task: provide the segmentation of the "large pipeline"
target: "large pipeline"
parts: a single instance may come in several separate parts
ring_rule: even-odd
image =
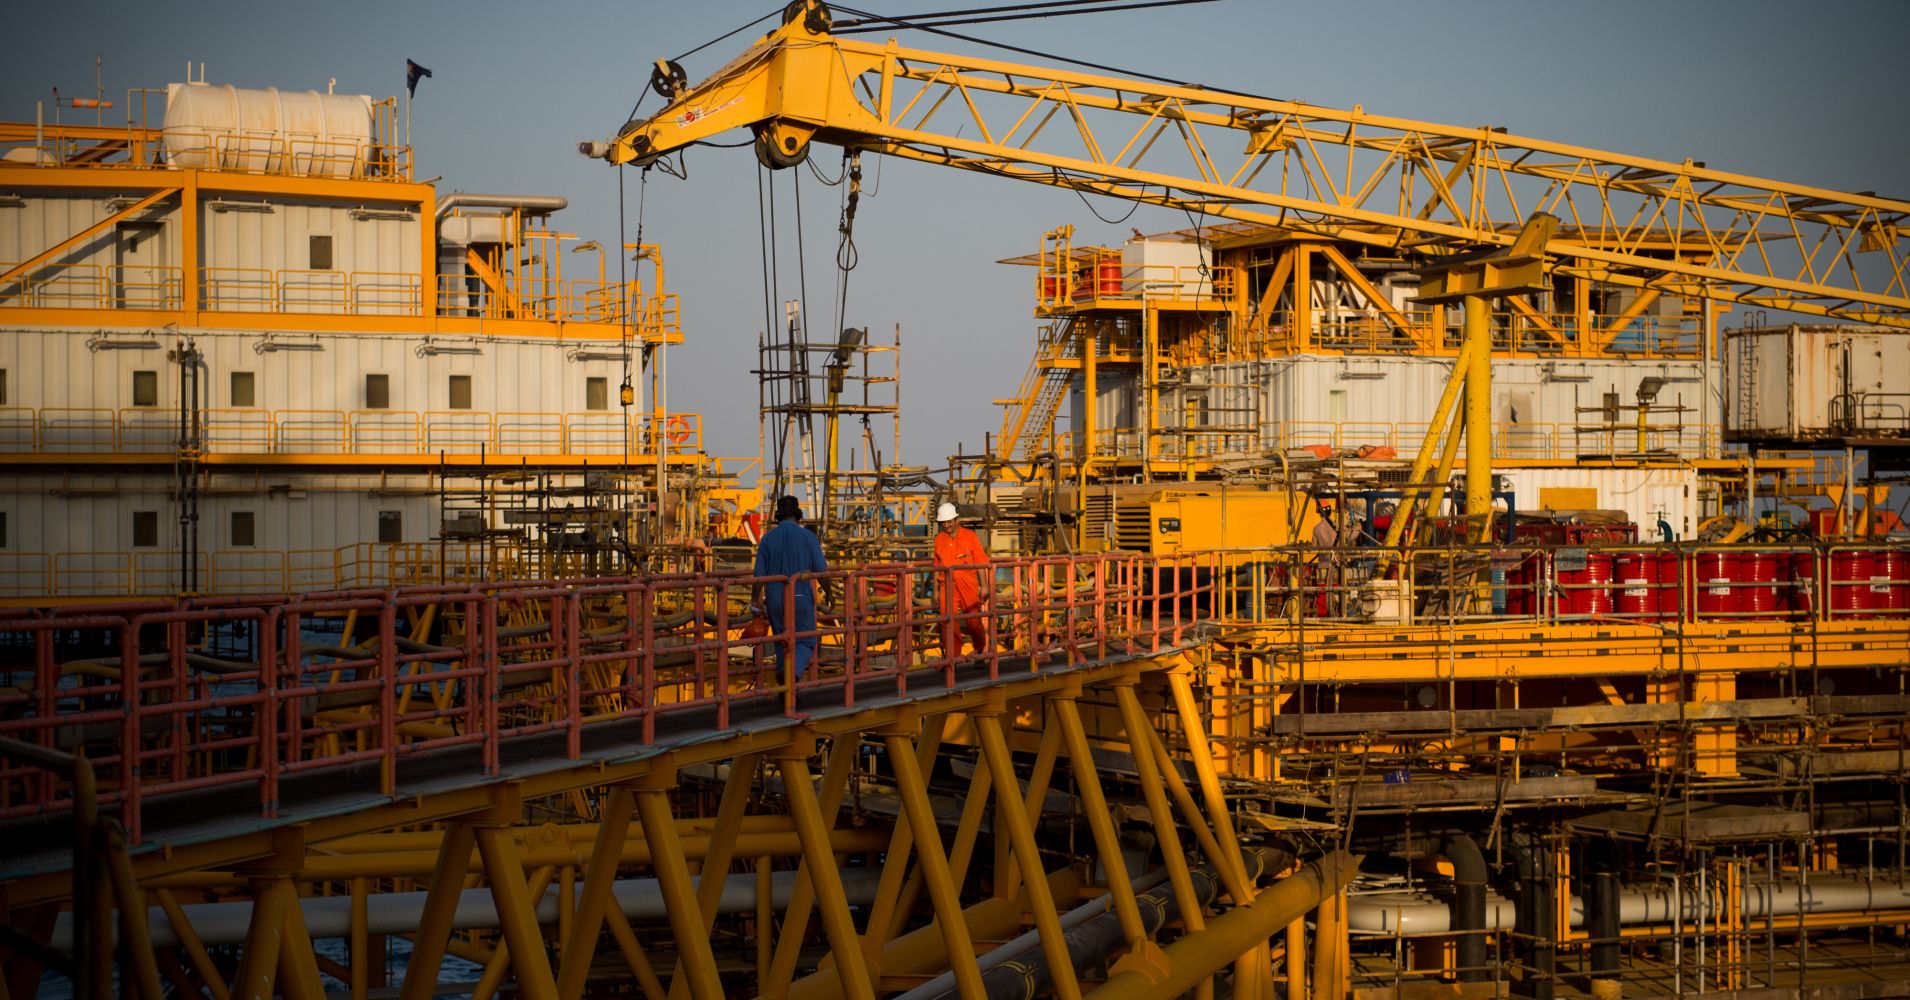
[[[1449,909],[1449,925],[1458,932],[1455,957],[1459,980],[1463,982],[1483,982],[1491,977],[1487,966],[1486,899],[1488,872],[1483,854],[1475,841],[1467,834],[1452,834],[1444,840],[1443,853],[1454,869],[1454,897]]]
[[[251,901],[183,905],[188,923],[206,945],[243,944],[254,908]],[[420,924],[427,891],[373,894],[367,917],[367,932],[373,934],[416,932]],[[307,897],[299,901],[307,929],[313,939],[346,937],[351,933],[351,896]],[[657,879],[621,879],[611,887],[617,903],[630,920],[655,921],[668,915]],[[499,928],[499,915],[489,888],[463,889],[453,921],[454,930]],[[719,913],[754,913],[756,908],[756,874],[730,875],[717,905]],[[881,872],[871,868],[847,868],[840,874],[850,905],[868,905],[873,901]],[[149,909],[148,920],[154,948],[178,946],[179,938],[163,908]],[[786,908],[797,878],[795,870],[771,873],[772,906],[779,911]],[[556,925],[559,920],[559,902],[554,887],[538,902],[537,919],[542,925]],[[55,924],[50,943],[54,948],[69,949],[71,942],[71,913],[62,913]]]
[[[1110,977],[1094,994],[1097,1000],[1145,1000],[1182,995],[1250,949],[1261,947],[1279,930],[1349,884],[1358,872],[1360,858],[1343,852],[1335,852],[1309,864],[1260,893],[1252,903],[1234,908],[1209,922],[1202,932],[1183,936],[1164,949],[1167,958],[1165,975],[1153,975],[1137,970],[1125,970]]]
[[[1897,879],[1884,874],[1869,876],[1827,872],[1812,875],[1806,882],[1784,877],[1773,883],[1757,882],[1743,887],[1742,917],[1749,919],[1823,913],[1859,913],[1910,908],[1910,872]],[[1349,925],[1355,931],[1410,935],[1450,933],[1452,929],[1449,906],[1426,893],[1414,891],[1354,895],[1349,898]],[[1671,924],[1677,912],[1686,923],[1718,915],[1708,900],[1689,890],[1676,894],[1668,884],[1617,888],[1615,905],[1618,925]],[[1515,926],[1515,905],[1494,893],[1487,896],[1486,925],[1489,930],[1505,930]],[[1570,900],[1570,927],[1586,927],[1587,900],[1575,895]]]
[[[979,958],[986,1000],[1030,1000],[1052,984],[1052,973],[1040,948],[1039,934],[1030,931]],[[1062,924],[1070,961],[1077,971],[1099,966],[1126,944],[1118,917],[1108,910],[1107,895],[1065,914]],[[1145,889],[1136,898],[1144,926],[1150,938],[1163,926],[1179,917],[1181,907],[1170,886],[1159,885],[1160,873],[1135,882],[1135,889]],[[1290,855],[1265,848],[1243,849],[1249,882],[1256,882],[1291,863]],[[952,973],[947,973],[899,996],[896,1000],[959,1000]],[[1203,908],[1220,893],[1220,876],[1210,867],[1201,865],[1190,870],[1195,891]]]
[[[1513,838],[1513,848],[1517,863],[1519,894],[1516,924],[1515,953],[1522,958],[1514,989],[1515,995],[1529,997],[1533,1000],[1553,1000],[1555,993],[1557,918],[1555,856],[1549,845],[1538,836],[1522,835]]]

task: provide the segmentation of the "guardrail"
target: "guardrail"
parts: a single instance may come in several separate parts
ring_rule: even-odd
[[[500,455],[620,455],[654,455],[659,445],[676,455],[698,454],[704,449],[700,413],[672,413],[660,424],[650,415],[626,417],[621,411],[562,412],[450,410],[435,411],[218,408],[201,411],[203,448],[212,454],[333,455],[359,454],[431,456],[443,451]],[[0,407],[0,453],[170,453],[177,450],[179,414],[172,408]]]
[[[1323,449],[1329,455],[1386,458],[1380,449],[1391,449],[1391,457],[1411,457],[1423,442],[1426,426],[1406,421],[1296,421],[1273,424],[1256,421],[1252,424],[1162,428],[1153,433],[1155,457],[1197,459],[1264,455],[1271,450]],[[1518,461],[1569,461],[1585,455],[1638,454],[1637,428],[1588,428],[1579,424],[1526,422],[1496,426],[1493,442],[1494,457]],[[1646,427],[1646,451],[1687,458],[1722,452],[1722,425]],[[1096,454],[1101,457],[1141,458],[1148,435],[1140,428],[1103,428],[1095,430]],[[1082,434],[1058,429],[1031,451],[1050,451],[1068,461],[1081,454]]]
[[[1221,586],[1221,622],[1237,624],[1326,623],[1447,624],[1522,621],[1554,625],[1627,622],[1670,628],[1686,624],[1757,622],[1805,623],[1910,618],[1910,546],[1835,543],[1813,546],[1713,546],[1632,544],[1449,546],[1391,551],[1373,546],[1322,548],[1303,546],[1220,554],[1229,577]]]
[[[528,278],[512,282],[509,296],[493,296],[477,279],[442,274],[428,310],[423,276],[414,272],[204,266],[198,269],[199,291],[196,309],[213,312],[337,315],[471,317],[557,321],[611,325],[625,321],[625,299],[642,295],[638,282]],[[0,298],[0,308],[128,310],[180,310],[188,308],[183,266],[58,263],[42,265],[14,285],[15,292]],[[635,337],[675,341],[681,337],[680,310],[676,295],[643,298],[631,317]],[[1,273],[19,262],[0,262]]]
[[[563,733],[562,755],[577,760],[585,731],[619,724],[618,739],[653,743],[667,725],[720,733],[737,713],[797,718],[824,707],[852,707],[873,690],[929,698],[962,680],[993,679],[1117,656],[1159,652],[1185,640],[1213,600],[1206,558],[1111,555],[1009,559],[980,568],[995,580],[978,609],[945,613],[932,597],[952,571],[916,562],[762,580],[743,574],[558,581],[187,602],[130,602],[0,618],[0,643],[30,652],[0,668],[0,736],[51,749],[83,751],[100,776],[101,806],[116,809],[136,843],[142,836],[145,802],[168,793],[230,787],[254,788],[257,815],[275,816],[286,784],[306,773],[372,763],[383,795],[395,793],[400,760],[426,752],[466,750],[483,774],[496,775],[505,742],[538,733]],[[744,630],[749,593],[758,582],[811,582],[823,596],[817,626],[809,632],[755,635]],[[70,811],[75,792],[58,774],[15,758],[0,761],[0,818]],[[948,639],[964,617],[982,619],[989,649],[962,651]],[[806,677],[795,677],[794,657],[774,655],[804,638],[817,639],[820,651]],[[216,631],[241,651],[209,654],[203,640]]]

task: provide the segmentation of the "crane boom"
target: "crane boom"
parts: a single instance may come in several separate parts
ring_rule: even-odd
[[[1433,256],[1511,245],[1529,215],[1549,212],[1563,223],[1543,250],[1562,272],[1597,282],[1910,329],[1910,200],[1849,193],[1711,169],[1702,163],[1660,161],[1513,135],[1496,128],[1451,126],[1225,92],[1022,65],[833,37],[813,0],[808,15],[793,6],[786,23],[700,84],[684,86],[680,70],[659,62],[658,88],[671,96],[662,112],[626,124],[614,141],[582,144],[583,151],[616,164],[646,164],[732,128],[751,128],[759,157],[773,167],[800,163],[814,140],[1233,220]]]

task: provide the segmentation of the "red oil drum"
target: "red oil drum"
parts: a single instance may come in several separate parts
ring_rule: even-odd
[[[1875,595],[1875,587],[1871,588],[1874,596],[1882,596],[1882,603],[1877,610],[1895,613],[1910,611],[1910,550],[1898,549],[1888,549],[1875,553],[1879,571],[1876,575],[1884,579],[1885,594]]]
[[[1817,573],[1816,553],[1809,550],[1798,550],[1780,554],[1777,572],[1778,600],[1779,609],[1785,616],[1794,618],[1809,617],[1817,611],[1815,586]]]
[[[1740,609],[1746,617],[1769,619],[1779,615],[1779,589],[1776,585],[1780,557],[1788,564],[1788,553],[1767,552],[1747,552],[1739,555],[1740,579]]]
[[[1580,570],[1561,570],[1556,573],[1559,590],[1558,612],[1561,617],[1579,617],[1609,615],[1613,610],[1612,584],[1614,575],[1614,561],[1611,553],[1586,553],[1584,568]]]
[[[1107,298],[1120,297],[1123,293],[1123,268],[1120,258],[1105,258],[1099,264],[1097,270],[1097,296]]]
[[[1868,617],[1881,610],[1889,589],[1881,577],[1878,553],[1861,550],[1839,550],[1832,552],[1829,561],[1829,598],[1831,615],[1838,617]]]
[[[1615,557],[1617,588],[1617,612],[1624,617],[1645,620],[1658,620],[1674,617],[1678,609],[1678,564],[1675,554],[1651,552],[1647,553],[1621,553]]]
[[[1039,291],[1040,297],[1044,302],[1052,301],[1058,296],[1062,281],[1058,275],[1044,275],[1039,278]]]
[[[1537,589],[1541,576],[1539,555],[1533,554],[1522,557],[1518,563],[1507,571],[1505,581],[1505,611],[1508,616],[1525,617],[1534,615],[1539,605]]]
[[[1736,585],[1740,577],[1740,553],[1699,552],[1695,557],[1694,587],[1696,592],[1695,606],[1699,616],[1735,617],[1742,609],[1739,589]]]

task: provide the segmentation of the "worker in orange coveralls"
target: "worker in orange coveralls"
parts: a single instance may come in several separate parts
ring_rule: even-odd
[[[953,503],[943,502],[936,511],[939,529],[934,541],[934,565],[943,571],[937,574],[941,594],[940,613],[950,619],[943,624],[943,648],[947,655],[959,655],[957,632],[967,635],[975,652],[989,651],[984,618],[983,586],[988,585],[989,571],[985,568],[953,570],[946,568],[961,566],[981,566],[990,560],[976,533],[960,524],[957,508]]]

